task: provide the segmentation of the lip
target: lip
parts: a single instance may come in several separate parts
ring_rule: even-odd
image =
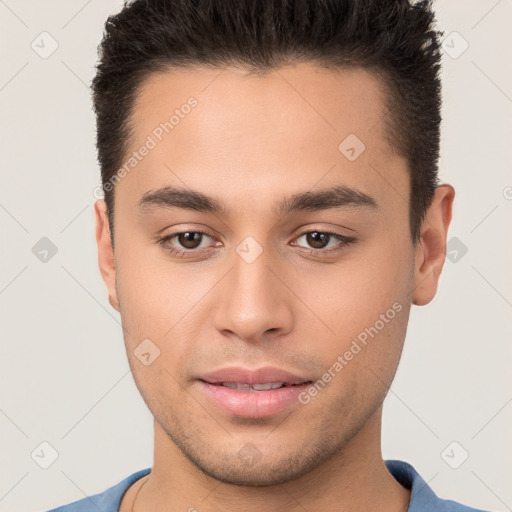
[[[227,382],[235,382],[251,384],[264,384],[274,382],[283,382],[289,384],[298,384],[310,381],[310,379],[289,372],[276,367],[272,367],[268,366],[259,368],[254,370],[246,369],[242,367],[226,367],[201,375],[199,379],[212,384]]]
[[[275,367],[267,367],[251,370],[240,367],[226,367],[202,375],[198,380],[200,389],[213,404],[231,415],[248,418],[258,418],[267,417],[278,413],[291,406],[298,401],[298,395],[306,389],[313,382],[309,379]],[[232,389],[222,385],[223,382],[246,384],[264,384],[282,382],[288,386],[275,389],[257,391]]]

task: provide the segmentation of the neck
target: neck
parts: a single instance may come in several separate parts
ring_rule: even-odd
[[[139,488],[134,512],[164,512],[187,511],[214,512],[235,509],[241,512],[255,512],[263,510],[267,512],[318,510],[328,510],[345,511],[378,509],[382,512],[406,512],[410,498],[410,491],[401,486],[388,471],[381,456],[380,436],[382,408],[379,408],[342,450],[312,471],[295,480],[278,485],[259,487],[241,486],[224,483],[204,474],[189,461],[155,421],[155,441],[154,462],[151,473],[144,480],[144,486]]]

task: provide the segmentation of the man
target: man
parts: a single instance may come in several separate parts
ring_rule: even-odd
[[[99,494],[54,510],[120,512],[231,511],[467,511],[476,509],[438,498],[412,465],[401,461],[383,461],[380,447],[382,405],[399,363],[411,305],[425,305],[434,298],[443,264],[454,195],[454,187],[437,182],[440,116],[439,43],[430,2],[321,0],[136,0],[108,19],[93,89],[104,198],[95,204],[99,265],[111,304],[121,315],[128,358],[137,387],[154,417],[154,464]]]

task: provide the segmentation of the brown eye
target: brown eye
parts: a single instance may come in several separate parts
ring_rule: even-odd
[[[208,242],[208,239],[212,239],[211,236],[203,232],[186,231],[188,232],[179,232],[168,235],[157,241],[167,252],[173,255],[182,257],[198,255],[201,252],[208,250],[207,243],[205,245],[203,241]]]
[[[323,249],[328,243],[331,236],[328,234],[314,231],[316,232],[311,232],[306,234],[306,239],[308,244],[314,248],[319,249]]]
[[[178,243],[183,247],[187,249],[195,249],[199,246],[202,239],[203,234],[198,232],[184,232],[176,235]]]
[[[297,239],[305,238],[306,245],[298,244],[297,245],[312,253],[325,254],[338,252],[348,247],[352,243],[357,240],[353,237],[348,237],[337,233],[320,231],[310,231],[302,234]]]

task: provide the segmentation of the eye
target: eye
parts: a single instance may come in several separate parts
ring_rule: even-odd
[[[338,233],[316,230],[314,231],[309,231],[304,233],[297,238],[297,241],[304,237],[306,242],[310,247],[306,247],[299,244],[299,246],[304,248],[312,253],[326,253],[337,252],[343,250],[356,240],[354,237],[349,237]],[[330,248],[326,249],[329,245],[330,242],[334,242],[334,248]]]
[[[196,231],[186,231],[184,232],[180,232],[168,235],[157,241],[162,247],[170,253],[177,256],[183,256],[187,253],[202,252],[206,247],[200,247],[205,237],[211,238],[207,233]],[[177,248],[174,243],[170,243],[174,239],[176,239],[176,243],[180,245]]]
[[[179,257],[184,257],[201,253],[208,249],[208,244],[202,244],[207,239],[214,238],[204,232],[198,231],[185,231],[167,235],[156,242],[172,255]],[[294,244],[304,249],[308,252],[316,254],[335,253],[343,250],[356,241],[355,237],[350,237],[333,232],[316,230],[306,232],[300,235],[296,240],[299,240],[304,237],[306,242],[310,247],[299,244]],[[329,248],[330,244],[335,246]]]

